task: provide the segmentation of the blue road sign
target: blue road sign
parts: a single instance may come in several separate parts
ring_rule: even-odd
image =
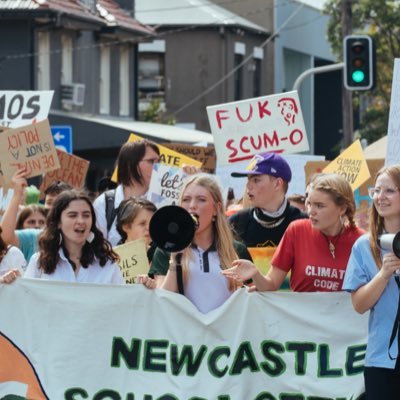
[[[72,137],[72,127],[70,126],[51,126],[51,130],[55,146],[61,150],[72,154],[73,150]]]

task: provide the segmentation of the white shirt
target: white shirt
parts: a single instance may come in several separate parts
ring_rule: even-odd
[[[111,243],[113,247],[117,245],[121,239],[121,237],[116,229],[116,217],[113,222],[109,232],[107,232],[106,206],[105,203],[106,202],[104,192],[98,197],[97,197],[93,204],[96,214],[96,224],[98,228],[103,234],[104,237]],[[123,185],[118,185],[115,191],[114,208],[118,208],[120,204],[124,199]]]
[[[14,246],[10,246],[6,254],[0,263],[0,276],[2,276],[8,271],[15,268],[19,270],[22,274],[26,267],[26,261],[24,256],[20,249]]]
[[[55,271],[51,274],[44,273],[43,269],[39,269],[38,259],[40,252],[36,253],[32,256],[25,272],[24,277],[29,278],[45,279],[48,280],[81,283],[112,284],[123,284],[125,283],[118,265],[109,261],[102,267],[97,260],[86,268],[80,267],[77,276],[72,266],[66,257],[62,249],[59,250],[60,259],[56,267]]]
[[[229,282],[227,278],[221,274],[221,268],[218,253],[214,250],[205,251],[198,247],[191,247],[191,256],[189,260],[189,276],[184,289],[184,294],[202,313],[206,313],[220,306],[230,297],[232,293],[229,289]]]

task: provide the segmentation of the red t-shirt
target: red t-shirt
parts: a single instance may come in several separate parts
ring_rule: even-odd
[[[312,227],[310,220],[304,219],[292,222],[287,229],[271,261],[272,265],[287,272],[291,271],[290,286],[292,291],[301,292],[322,292],[339,291],[341,290],[347,264],[354,241],[364,233],[361,229],[357,228],[346,227],[340,235],[335,237],[326,237],[318,230]],[[329,248],[329,239],[335,245],[335,258],[333,258]]]

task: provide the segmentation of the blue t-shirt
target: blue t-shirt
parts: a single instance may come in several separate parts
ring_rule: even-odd
[[[396,315],[399,299],[399,289],[393,276],[388,283],[377,303],[370,310],[368,340],[365,365],[368,366],[394,369],[396,360],[391,360],[388,353],[389,343]],[[351,292],[355,291],[360,287],[370,282],[379,271],[373,258],[369,243],[369,235],[367,234],[359,238],[354,244],[347,268],[343,284],[343,290]],[[391,347],[390,352],[392,357],[398,357],[398,342],[396,337]]]
[[[41,229],[24,229],[20,230],[16,230],[15,232],[18,238],[19,242],[19,247],[28,263],[32,255],[38,251],[38,237],[42,231]]]

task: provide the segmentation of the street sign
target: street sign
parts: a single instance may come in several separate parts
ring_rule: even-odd
[[[72,135],[72,127],[70,126],[51,126],[51,130],[55,146],[57,148],[68,153],[72,154],[73,150]]]

